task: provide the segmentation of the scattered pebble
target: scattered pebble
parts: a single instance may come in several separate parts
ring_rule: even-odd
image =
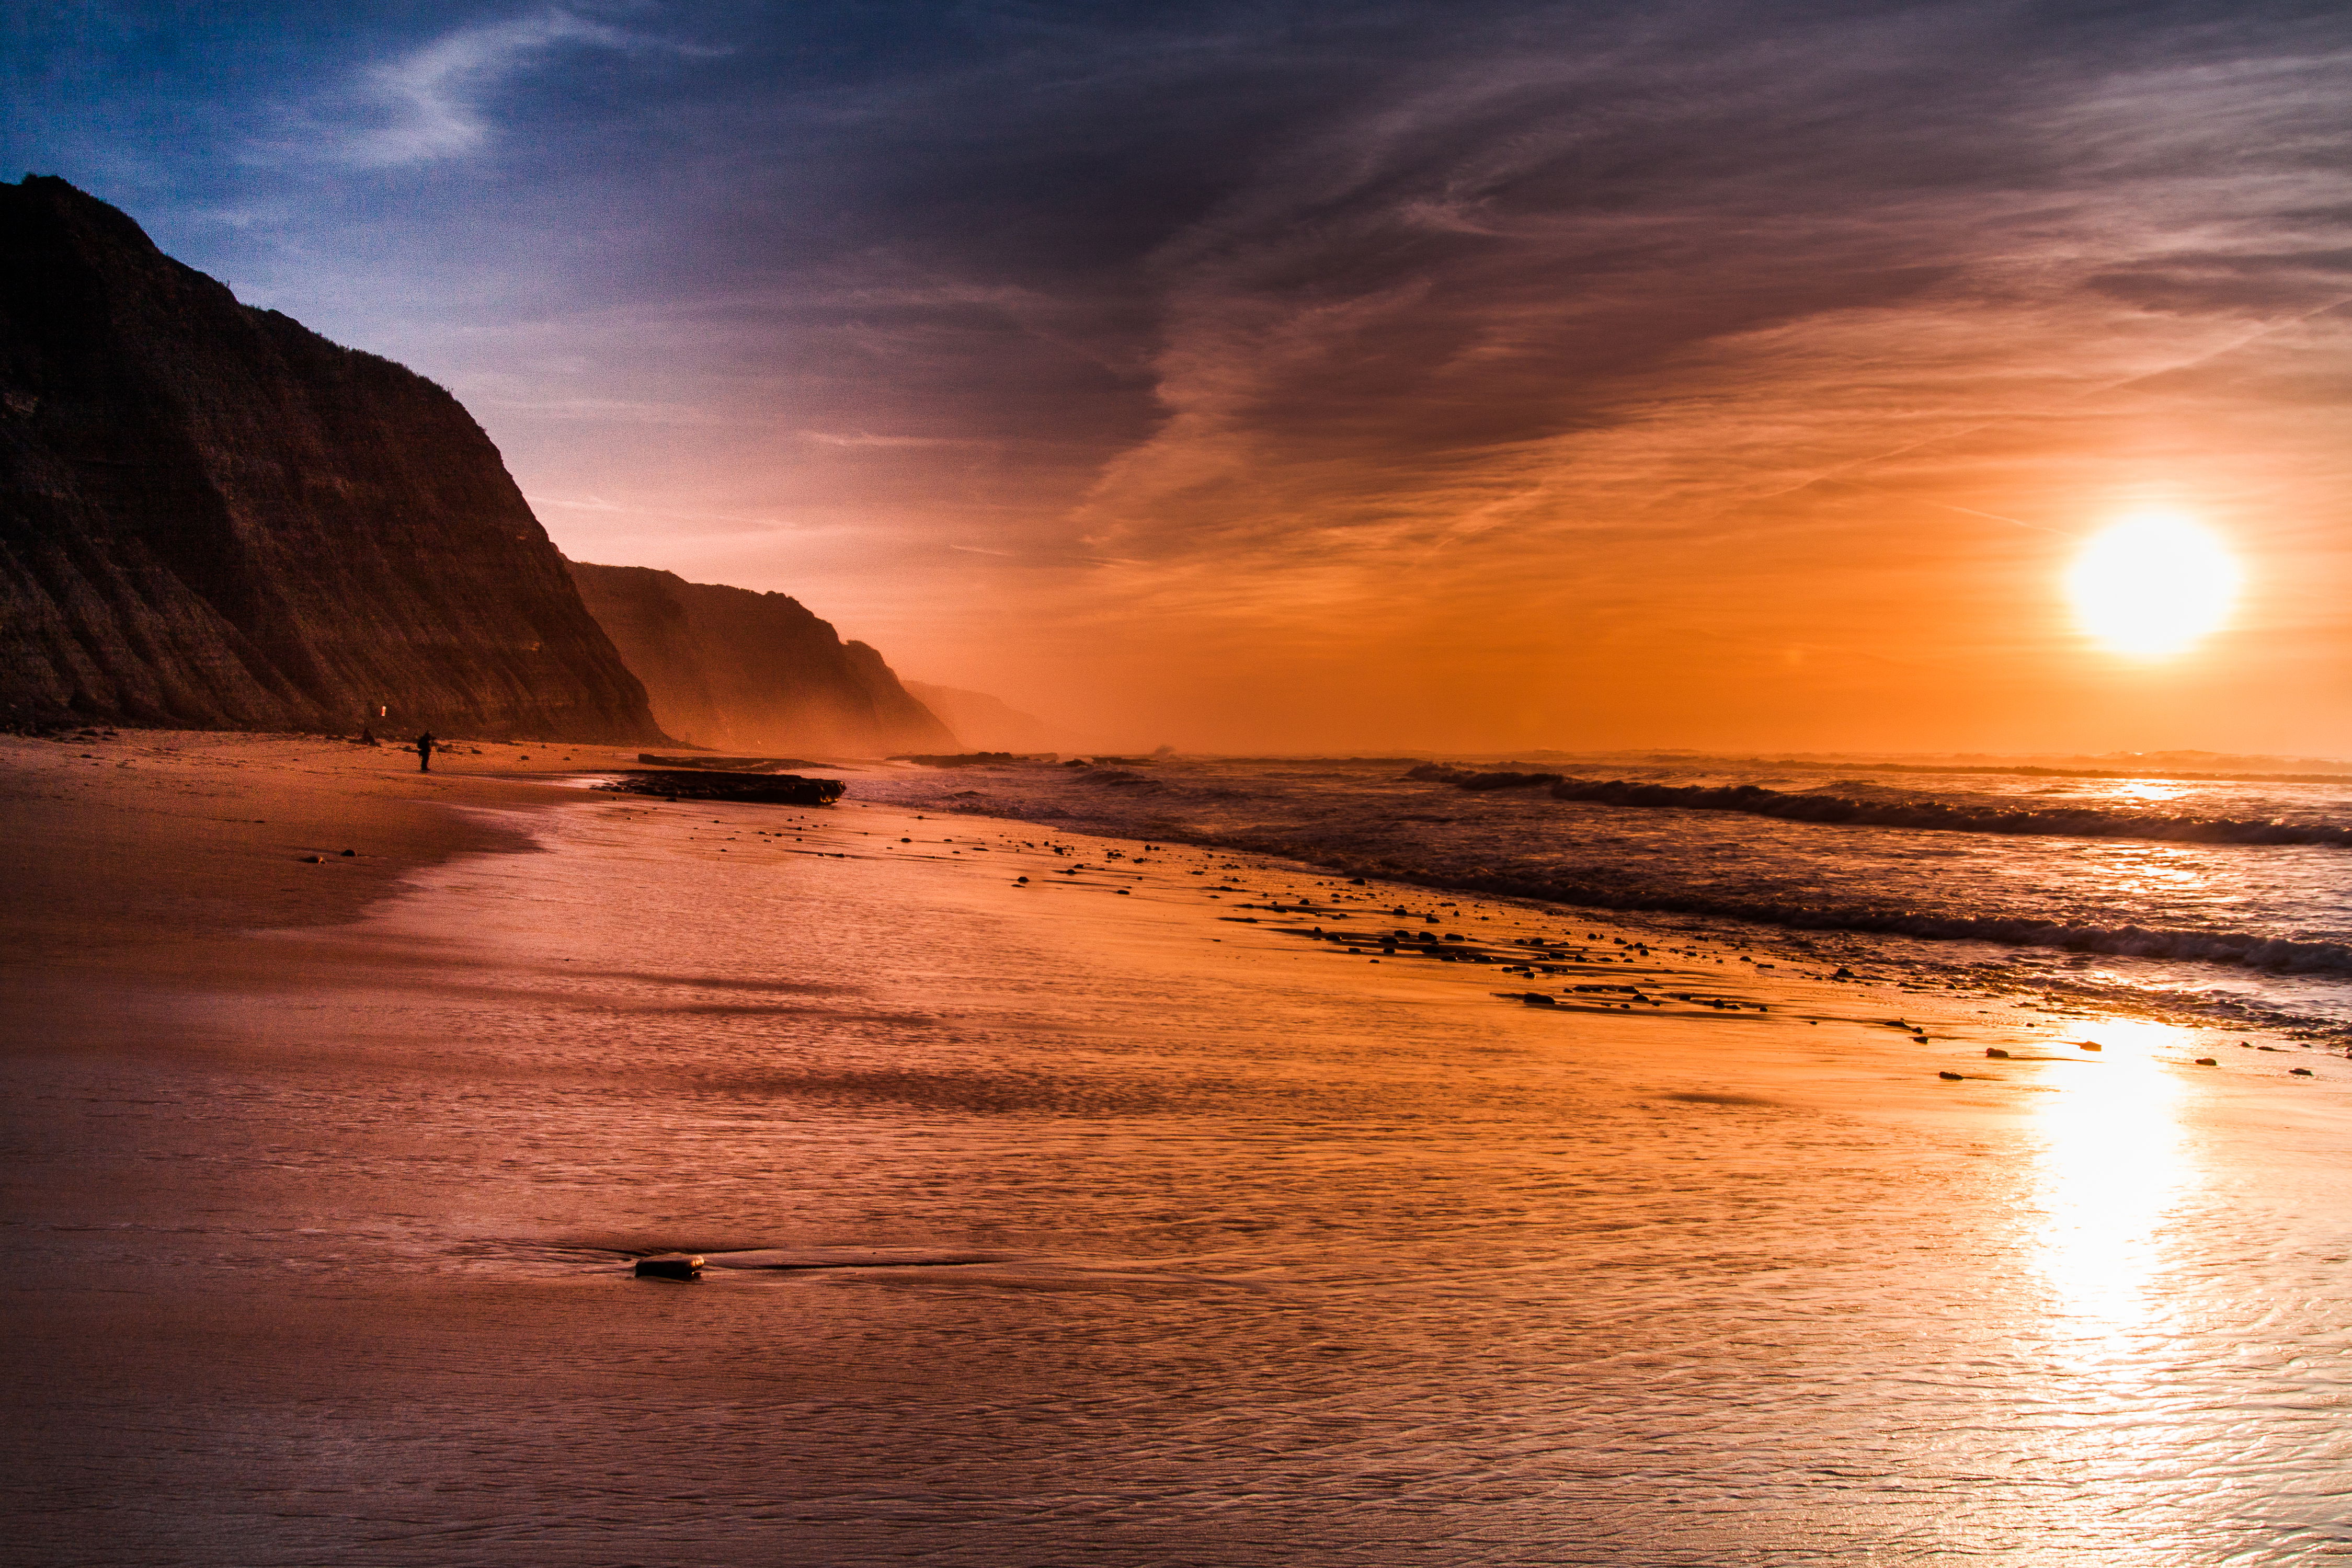
[[[1988,1058],[1998,1059],[2007,1059],[2011,1055],[2008,1051],[1998,1048],[1987,1048],[1984,1053]]]
[[[1957,1082],[1963,1081],[1963,1075],[1953,1071],[1944,1071],[1937,1073],[1940,1080]]]

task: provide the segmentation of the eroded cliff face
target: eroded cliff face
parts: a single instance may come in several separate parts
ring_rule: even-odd
[[[572,562],[570,569],[586,604],[646,686],[656,716],[665,730],[688,742],[723,751],[861,756],[960,749],[957,739],[923,705],[908,695],[877,652],[860,642],[842,643],[834,627],[786,595],[690,582],[665,570]]]
[[[219,283],[163,256],[128,216],[59,180],[31,176],[0,189],[0,724],[94,719],[199,727],[351,731],[383,706],[379,728],[629,743],[661,740],[642,687],[593,619],[487,435],[446,391],[390,361],[333,344],[283,315],[243,306]]]

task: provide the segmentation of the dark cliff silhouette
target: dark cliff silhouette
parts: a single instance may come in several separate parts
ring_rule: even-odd
[[[0,724],[95,718],[203,727],[355,730],[382,706],[399,730],[632,743],[660,739],[644,690],[593,619],[488,438],[447,391],[389,361],[337,346],[279,313],[241,306],[224,285],[163,255],[130,217],[59,179],[0,183]]]
[[[719,749],[881,756],[895,752],[961,749],[961,744],[928,708],[908,693],[877,651],[859,642],[842,643],[834,627],[784,594],[690,582],[665,570],[572,562],[570,567],[583,600],[646,685],[662,727],[692,743]]]

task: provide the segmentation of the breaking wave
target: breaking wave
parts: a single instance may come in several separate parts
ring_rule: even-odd
[[[2306,845],[2352,849],[2352,827],[2191,817],[2097,810],[1992,810],[1927,800],[1873,801],[1814,791],[1787,792],[1751,784],[1720,787],[1668,785],[1622,780],[1583,780],[1558,774],[1465,770],[1433,764],[1412,768],[1406,777],[1448,783],[1470,791],[1546,787],[1554,800],[1612,807],[1733,812],[1808,823],[1901,828],[1988,834],[2108,838],[2252,845]]]
[[[1631,888],[1580,880],[1475,872],[1429,875],[1390,867],[1364,868],[1394,881],[1631,913],[1651,912],[1728,918],[1798,930],[1835,931],[2044,947],[2122,956],[2194,961],[2272,971],[2352,975],[2352,945],[2227,931],[2172,929],[2039,919],[2023,915],[1975,915],[1686,894],[1654,887]],[[1298,858],[1335,864],[1332,857],[1298,845],[1288,851]]]

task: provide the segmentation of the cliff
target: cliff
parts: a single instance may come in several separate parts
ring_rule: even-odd
[[[1033,754],[1051,750],[1058,744],[1056,735],[1044,720],[1015,708],[987,694],[908,680],[905,688],[953,730],[971,747]]]
[[[394,363],[331,343],[283,315],[241,305],[225,286],[163,256],[129,216],[58,179],[31,176],[0,189],[0,725],[98,719],[194,727],[349,731],[386,706],[386,728],[632,743],[660,739],[643,689],[593,618],[487,435],[446,390]]]
[[[834,627],[786,595],[690,582],[665,570],[572,562],[569,567],[584,602],[646,686],[656,716],[665,729],[694,744],[722,750],[877,756],[898,751],[959,749],[959,741],[924,706],[908,694],[877,652],[859,642],[842,643]]]

